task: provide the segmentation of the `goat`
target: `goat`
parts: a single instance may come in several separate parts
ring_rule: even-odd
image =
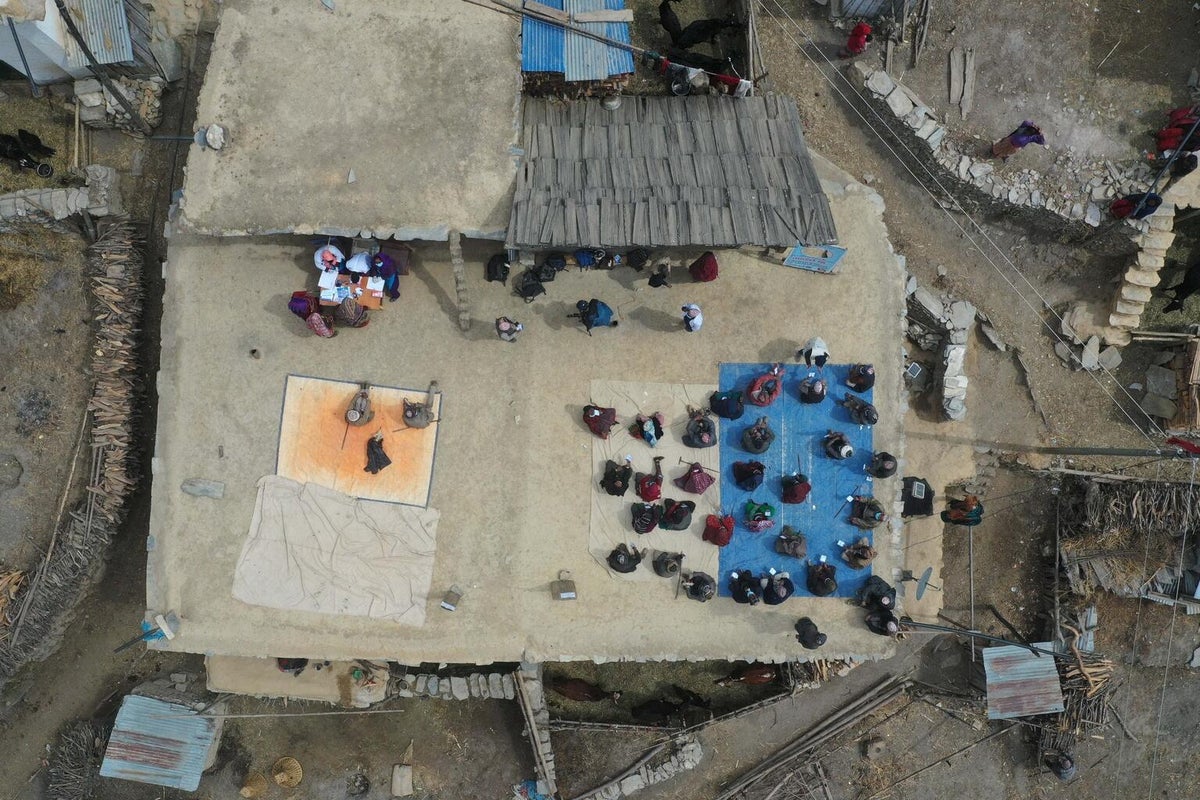
[[[1190,265],[1179,283],[1167,290],[1172,296],[1171,302],[1164,307],[1163,312],[1167,313],[1183,310],[1183,304],[1185,300],[1200,290],[1200,260]]]
[[[685,27],[677,39],[673,39],[673,44],[680,49],[689,49],[697,45],[707,42],[715,44],[717,38],[721,32],[727,29],[736,30],[744,29],[744,25],[736,20],[732,14],[723,19],[712,18],[694,21]]]
[[[673,44],[677,44],[679,39],[683,32],[681,24],[671,4],[681,0],[663,0],[659,6],[659,17],[660,25],[665,29]]]

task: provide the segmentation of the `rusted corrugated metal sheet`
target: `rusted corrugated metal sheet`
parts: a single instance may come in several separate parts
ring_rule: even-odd
[[[133,61],[133,48],[124,0],[66,0],[66,5],[75,23],[99,64],[129,63]],[[86,57],[73,38],[67,36],[65,45],[69,67],[82,68],[89,66]]]
[[[206,761],[219,733],[218,719],[199,716],[186,707],[132,694],[124,699],[108,742],[100,772],[101,776],[122,779],[192,791],[197,790]]]
[[[551,72],[562,73],[566,81],[604,80],[614,75],[634,72],[633,56],[629,51],[606,45],[584,36],[567,32],[563,28],[526,17],[522,26],[522,70],[526,72]],[[598,10],[621,10],[625,8],[624,0],[538,0],[544,5],[574,13]],[[582,23],[579,28],[623,43],[630,43],[629,25],[625,23]]]
[[[1054,657],[1048,654],[1036,654],[1018,645],[984,648],[983,653],[987,690],[987,710],[989,719],[1004,719],[1062,712],[1064,704],[1060,678]],[[1051,643],[1035,643],[1036,647],[1051,651]]]

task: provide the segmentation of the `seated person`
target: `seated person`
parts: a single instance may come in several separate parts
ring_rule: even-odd
[[[867,472],[874,477],[882,479],[890,477],[897,472],[898,466],[896,458],[886,451],[881,451],[874,454],[870,463],[867,468]]]
[[[662,457],[655,457],[654,462],[654,472],[649,474],[637,473],[635,477],[636,492],[643,500],[650,502],[660,498],[663,484],[663,474],[661,468]]]
[[[643,439],[650,447],[655,447],[664,432],[665,418],[661,412],[656,412],[650,415],[636,414],[635,422],[630,425],[629,430],[631,436]]]
[[[757,605],[762,599],[762,590],[759,580],[747,569],[731,572],[730,579],[730,588],[733,599],[740,604]]]
[[[854,451],[847,436],[843,433],[831,430],[829,430],[823,440],[823,445],[825,453],[831,458],[838,460],[843,460],[853,457]]]
[[[783,382],[783,371],[782,364],[773,364],[770,370],[754,379],[749,386],[747,393],[747,400],[756,406],[767,406],[774,402],[782,392]]]
[[[796,473],[782,477],[782,502],[790,504],[797,504],[805,502],[812,488],[807,476],[801,473]]]
[[[984,511],[983,505],[975,495],[967,495],[963,498],[949,501],[947,509],[940,514],[943,523],[972,527],[981,523]]]
[[[692,572],[683,580],[682,585],[688,598],[700,602],[706,602],[716,596],[716,582],[711,576],[702,572]]]
[[[611,496],[624,496],[628,488],[633,471],[630,463],[631,457],[627,456],[624,463],[620,465],[610,459],[606,461],[604,475],[600,482],[600,486]]]
[[[805,558],[807,554],[807,545],[806,538],[802,533],[797,531],[789,525],[785,525],[776,539],[773,547],[777,553],[797,558]]]
[[[325,272],[334,271],[339,271],[344,268],[346,259],[342,251],[332,243],[323,245],[316,250],[314,254],[314,263],[317,269]]]
[[[626,543],[621,543],[607,556],[607,563],[612,570],[618,573],[626,574],[634,572],[644,557],[644,553],[636,548],[630,548]]]
[[[857,542],[846,547],[842,553],[842,557],[853,569],[861,569],[867,567],[876,556],[877,552],[871,545],[870,541],[865,537],[861,537]]]
[[[371,264],[368,273],[370,277],[382,278],[384,282],[384,291],[388,296],[390,301],[396,301],[400,296],[398,285],[399,270],[394,259],[386,253],[381,252],[371,256]]]
[[[754,425],[746,429],[742,437],[742,445],[745,450],[753,454],[761,454],[767,451],[775,439],[775,434],[769,426],[768,417],[762,416]]]
[[[887,518],[882,505],[878,500],[872,497],[856,496],[853,500],[851,506],[850,523],[861,529],[873,529],[883,523]]]
[[[788,572],[776,572],[773,567],[760,581],[763,588],[763,602],[768,605],[777,605],[782,603],[794,593],[795,588]]]
[[[870,631],[879,635],[890,636],[896,636],[899,632],[899,623],[892,611],[884,609],[868,611],[864,621]]]
[[[807,572],[807,587],[810,593],[818,597],[824,597],[832,595],[837,590],[836,567],[826,562],[823,555],[820,562],[809,564]]]
[[[820,378],[810,376],[803,379],[799,385],[799,394],[801,402],[807,404],[817,404],[823,401],[827,395],[827,385],[826,381]]]
[[[856,593],[856,598],[862,606],[870,610],[894,610],[896,603],[896,589],[877,575],[871,575],[866,582]]]
[[[877,410],[872,404],[853,395],[847,394],[840,404],[847,409],[851,419],[857,425],[875,425],[879,419]]]
[[[803,617],[798,620],[795,626],[798,641],[805,649],[814,650],[825,644],[827,640],[827,636],[819,631],[815,623],[808,617]]]
[[[717,444],[716,427],[708,411],[688,406],[688,413],[689,417],[682,440],[686,446],[694,448],[707,448]]]
[[[850,369],[846,384],[853,390],[857,392],[865,392],[871,389],[875,382],[875,372],[873,366],[868,364],[855,364]]]
[[[372,264],[372,255],[366,251],[361,251],[353,255],[346,260],[345,269],[352,274],[355,279],[367,274],[371,270]]]

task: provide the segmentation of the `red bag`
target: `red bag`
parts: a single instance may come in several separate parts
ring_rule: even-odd
[[[720,547],[728,545],[732,538],[735,522],[732,516],[707,515],[705,528],[702,539]]]

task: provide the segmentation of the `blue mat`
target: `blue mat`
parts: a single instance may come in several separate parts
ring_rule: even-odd
[[[807,536],[809,560],[816,561],[822,554],[837,567],[838,597],[853,596],[871,573],[870,568],[855,570],[842,560],[838,539],[849,543],[873,533],[850,525],[848,495],[873,495],[871,479],[865,472],[873,451],[872,428],[853,424],[846,409],[836,402],[852,391],[846,385],[850,365],[827,364],[821,372],[829,387],[828,397],[820,404],[802,404],[797,390],[801,380],[817,369],[795,364],[784,366],[784,393],[771,405],[763,409],[747,402],[744,416],[736,421],[720,420],[721,501],[723,512],[732,514],[737,523],[732,541],[719,552],[719,595],[729,596],[729,572],[745,568],[762,575],[771,567],[790,572],[798,596],[811,596],[806,587],[806,562],[774,552],[774,540],[784,525],[790,525]],[[771,364],[720,364],[719,385],[722,391],[745,391],[752,379],[770,370]],[[753,425],[760,416],[766,416],[777,437],[766,454],[756,456],[743,450],[740,440],[745,429]],[[745,528],[744,506],[750,498],[776,506],[775,527],[759,534]],[[813,488],[805,504],[783,504],[781,498],[781,476],[798,470],[808,476]],[[740,489],[732,479],[733,462],[758,460],[766,466],[763,484],[752,493]],[[856,454],[845,461],[825,456],[821,441],[830,428],[847,434]],[[872,391],[857,396],[872,402]]]

